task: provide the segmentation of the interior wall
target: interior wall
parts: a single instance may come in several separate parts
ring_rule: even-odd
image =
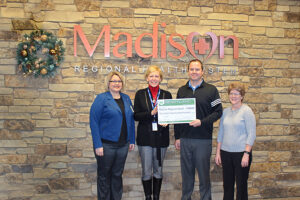
[[[300,147],[299,136],[300,114],[300,0],[294,0],[159,0],[131,0],[109,1],[87,0],[0,0],[0,200],[20,200],[60,199],[87,200],[96,199],[96,168],[89,125],[89,109],[96,95],[106,90],[104,79],[109,70],[117,65],[126,78],[126,86],[123,90],[133,99],[136,91],[147,86],[143,73],[149,65],[158,65],[164,69],[164,79],[160,86],[170,91],[175,98],[178,88],[187,82],[186,63],[194,57],[188,53],[179,60],[171,57],[145,58],[138,57],[133,46],[133,58],[117,58],[112,54],[113,48],[118,42],[112,39],[113,35],[119,32],[130,33],[134,42],[142,33],[153,33],[153,22],[159,22],[158,32],[159,37],[165,34],[168,39],[174,33],[183,35],[185,39],[190,32],[197,32],[202,35],[210,31],[217,36],[236,36],[239,40],[239,59],[233,59],[233,42],[226,43],[224,59],[220,58],[219,49],[207,60],[208,51],[197,57],[205,61],[205,80],[217,86],[223,100],[223,107],[228,107],[227,86],[234,81],[242,81],[247,87],[245,101],[254,111],[257,122],[257,137],[253,150],[253,160],[249,181],[249,199],[281,199],[287,200],[300,199]],[[24,76],[17,66],[16,54],[17,46],[23,35],[37,29],[44,29],[52,33],[62,40],[66,49],[63,63],[54,77],[38,77]],[[174,149],[174,138],[172,129],[170,138],[171,142],[164,164],[164,176],[161,199],[180,199],[181,189],[181,182],[179,152]],[[136,149],[128,154],[124,175],[124,199],[143,199],[143,190],[141,184],[141,163]],[[77,56],[74,56],[74,26],[79,24],[92,47],[105,25],[111,25],[111,53],[109,58],[104,56],[104,45],[100,42],[91,58],[87,53],[82,42],[78,39]],[[213,163],[214,154],[211,160],[211,175],[214,200],[222,199],[222,170]],[[146,55],[152,53],[152,40],[147,36],[140,45]],[[168,43],[166,51],[178,56],[179,52]],[[218,123],[215,122],[213,155],[215,151]],[[197,180],[193,197],[199,199]],[[176,36],[174,40],[183,45],[185,41]],[[97,66],[98,72],[93,71],[92,66]]]

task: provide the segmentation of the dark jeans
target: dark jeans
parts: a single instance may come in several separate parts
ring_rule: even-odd
[[[95,155],[97,162],[97,186],[98,200],[121,200],[123,191],[122,174],[124,169],[125,163],[127,156],[129,147],[129,143],[121,146],[115,144],[111,144],[103,143],[104,152],[104,156],[99,156]]]
[[[242,158],[244,153],[242,152],[229,152],[221,150],[221,157],[223,172],[223,181],[224,195],[223,200],[234,200],[234,186],[236,181],[236,187],[237,191],[236,196],[236,200],[248,200],[248,187],[247,183],[249,174],[250,167],[252,160],[252,154],[250,153],[249,159],[249,163],[248,167],[242,167],[241,164]]]
[[[182,185],[182,200],[191,200],[191,196],[193,192],[194,188],[195,176],[195,170],[197,170],[199,180],[200,200],[211,200],[211,193],[210,170],[210,160],[212,149],[212,140],[196,139],[180,138],[180,159],[181,163]]]

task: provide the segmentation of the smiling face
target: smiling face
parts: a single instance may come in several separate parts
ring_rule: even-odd
[[[196,62],[191,62],[189,66],[188,75],[190,80],[194,82],[197,82],[201,80],[204,72],[203,73],[202,67],[200,62],[198,62],[194,61]]]
[[[234,89],[232,89],[229,94],[229,99],[232,105],[234,106],[238,106],[242,104],[242,100],[243,98],[241,94],[238,90]]]
[[[152,72],[148,75],[146,81],[147,79],[148,84],[153,87],[154,87],[158,86],[161,80],[160,74],[159,71],[154,71]]]
[[[121,90],[123,85],[122,82],[122,81],[119,76],[115,75],[114,74],[111,78],[111,80],[109,82],[109,88],[110,92],[116,93],[121,91],[119,90]]]

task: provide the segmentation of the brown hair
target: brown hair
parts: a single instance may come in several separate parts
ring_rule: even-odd
[[[163,78],[163,75],[161,70],[158,66],[152,65],[153,66],[149,66],[145,74],[145,79],[147,79],[147,77],[148,77],[150,73],[157,71],[159,72],[160,78],[162,82]]]
[[[115,75],[119,77],[122,83],[122,90],[124,86],[124,78],[122,74],[118,72],[114,71],[113,71],[109,73],[105,79],[105,83],[107,86],[107,92],[109,89],[109,85],[111,78]]]
[[[203,72],[203,65],[202,61],[201,61],[198,59],[194,59],[190,61],[188,65],[188,69],[189,71],[190,64],[193,62],[199,62],[201,64],[201,68]]]
[[[228,96],[232,90],[236,90],[239,91],[240,95],[244,98],[245,94],[245,88],[244,84],[243,84],[239,82],[233,82],[235,83],[230,83],[228,87]]]

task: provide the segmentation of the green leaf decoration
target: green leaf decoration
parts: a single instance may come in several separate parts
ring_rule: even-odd
[[[24,34],[23,41],[18,44],[16,55],[16,58],[18,62],[18,67],[20,71],[22,71],[24,76],[31,76],[40,77],[38,76],[47,77],[52,77],[56,74],[56,69],[60,66],[63,60],[65,49],[63,46],[63,42],[51,33],[43,30],[37,30],[30,33],[30,35]]]

